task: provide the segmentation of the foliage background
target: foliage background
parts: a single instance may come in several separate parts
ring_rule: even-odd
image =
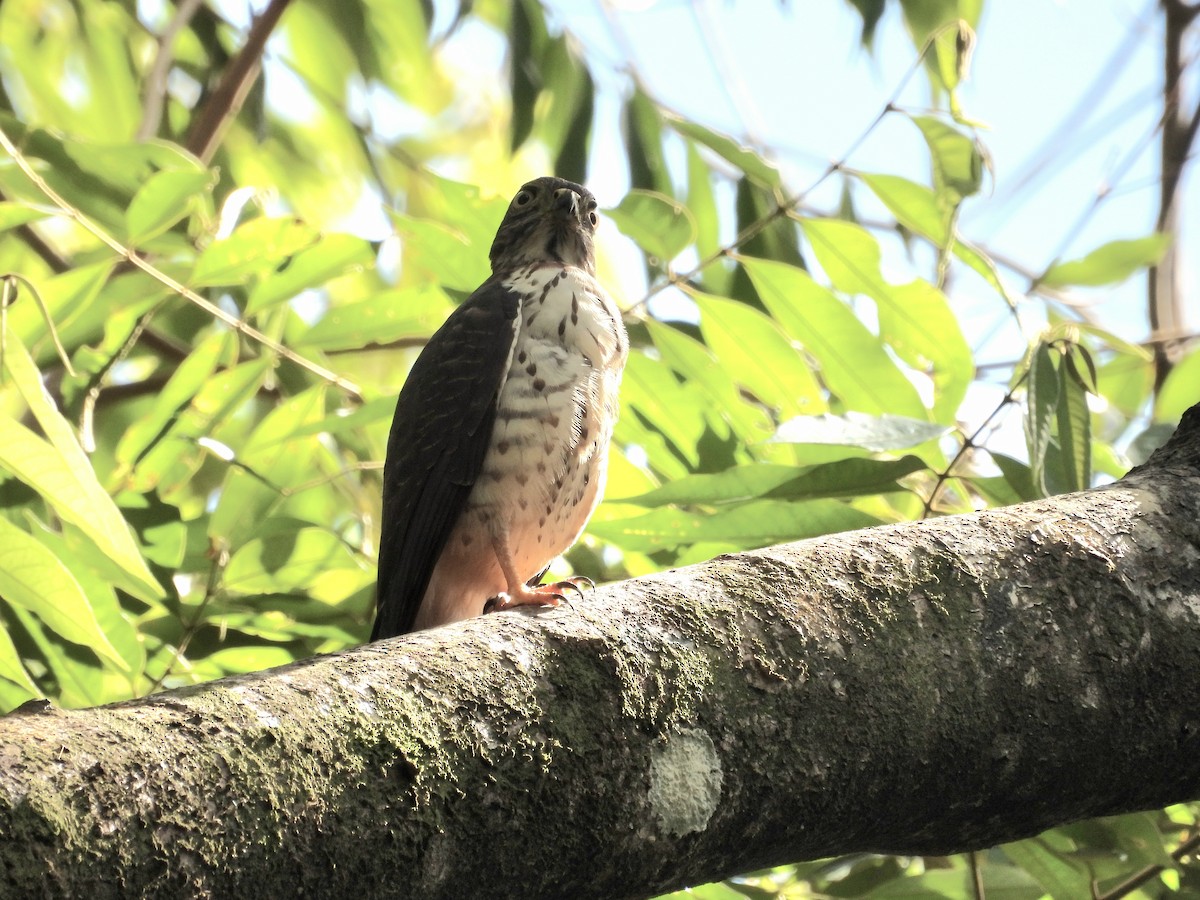
[[[0,271],[4,277],[0,421],[0,705],[46,696],[65,706],[89,706],[340,649],[365,640],[372,611],[381,463],[395,396],[425,337],[487,275],[487,246],[515,185],[545,171],[585,181],[598,146],[596,65],[534,0],[441,6],[412,1],[272,0],[254,22],[232,4],[9,0],[0,7]],[[629,190],[607,214],[600,274],[620,291],[633,344],[606,501],[561,567],[607,581],[785,540],[1028,499],[1120,476],[1200,395],[1200,352],[1156,375],[1154,348],[1105,331],[1074,302],[1074,288],[1116,284],[1163,257],[1170,239],[1149,233],[1040,270],[1018,286],[958,226],[963,203],[986,203],[987,151],[960,93],[983,1],[897,2],[915,64],[895,95],[923,83],[930,103],[862,112],[865,132],[899,119],[921,140],[929,161],[926,179],[856,169],[853,148],[810,184],[790,184],[768,153],[668,110],[634,77],[619,94]],[[1177,846],[1197,829],[1194,806],[1074,825],[985,854],[932,860],[866,856],[787,867],[691,891],[705,897],[899,896],[1084,897],[1200,892],[1200,872]],[[956,417],[971,385],[997,374],[977,369],[955,294],[982,288],[1027,344],[1004,373],[1004,400],[968,432]],[[456,36],[483,27],[509,43],[503,83],[468,77],[453,65]],[[993,428],[1014,406],[1024,410],[1025,455],[987,452]],[[387,218],[389,236],[372,241],[347,231],[347,222],[364,213]],[[868,42],[887,3],[853,0]],[[288,81],[286,94],[253,76],[266,39],[268,76]],[[840,203],[818,210],[810,198],[833,185]]]

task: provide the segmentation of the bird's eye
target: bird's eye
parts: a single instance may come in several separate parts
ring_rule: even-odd
[[[598,224],[598,215],[594,212],[589,213],[589,219],[593,227],[596,227]]]
[[[533,198],[532,192],[528,190],[521,190],[515,197],[514,202],[516,206],[523,206],[528,204]]]

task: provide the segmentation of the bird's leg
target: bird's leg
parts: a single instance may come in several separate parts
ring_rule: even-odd
[[[582,597],[582,582],[593,588],[595,584],[583,575],[544,585],[537,583],[544,574],[545,570],[527,582],[522,581],[516,572],[505,536],[495,536],[493,540],[493,547],[507,585],[507,591],[487,600],[483,608],[484,613],[500,611],[523,605],[541,605],[556,606],[568,600],[563,591],[574,590]]]

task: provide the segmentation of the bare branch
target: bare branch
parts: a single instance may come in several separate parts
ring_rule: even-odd
[[[223,74],[216,88],[193,120],[185,143],[188,150],[205,162],[211,161],[227,126],[237,114],[260,71],[262,54],[267,41],[291,0],[271,0],[267,7],[254,21],[243,47]]]
[[[175,37],[186,27],[204,0],[181,0],[173,16],[158,38],[158,50],[143,87],[143,116],[135,137],[140,141],[154,137],[158,132],[167,91],[167,80],[174,59],[173,52]]]

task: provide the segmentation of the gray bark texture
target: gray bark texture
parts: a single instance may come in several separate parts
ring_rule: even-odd
[[[993,845],[1080,818],[1151,808],[1200,797],[1200,414],[1197,407],[1151,461],[1115,485],[1015,507],[848,533],[747,553],[598,589],[570,608],[489,616],[273,670],[90,710],[23,710],[0,720],[0,897],[208,897],[633,898],[774,864],[858,851],[940,854]]]

